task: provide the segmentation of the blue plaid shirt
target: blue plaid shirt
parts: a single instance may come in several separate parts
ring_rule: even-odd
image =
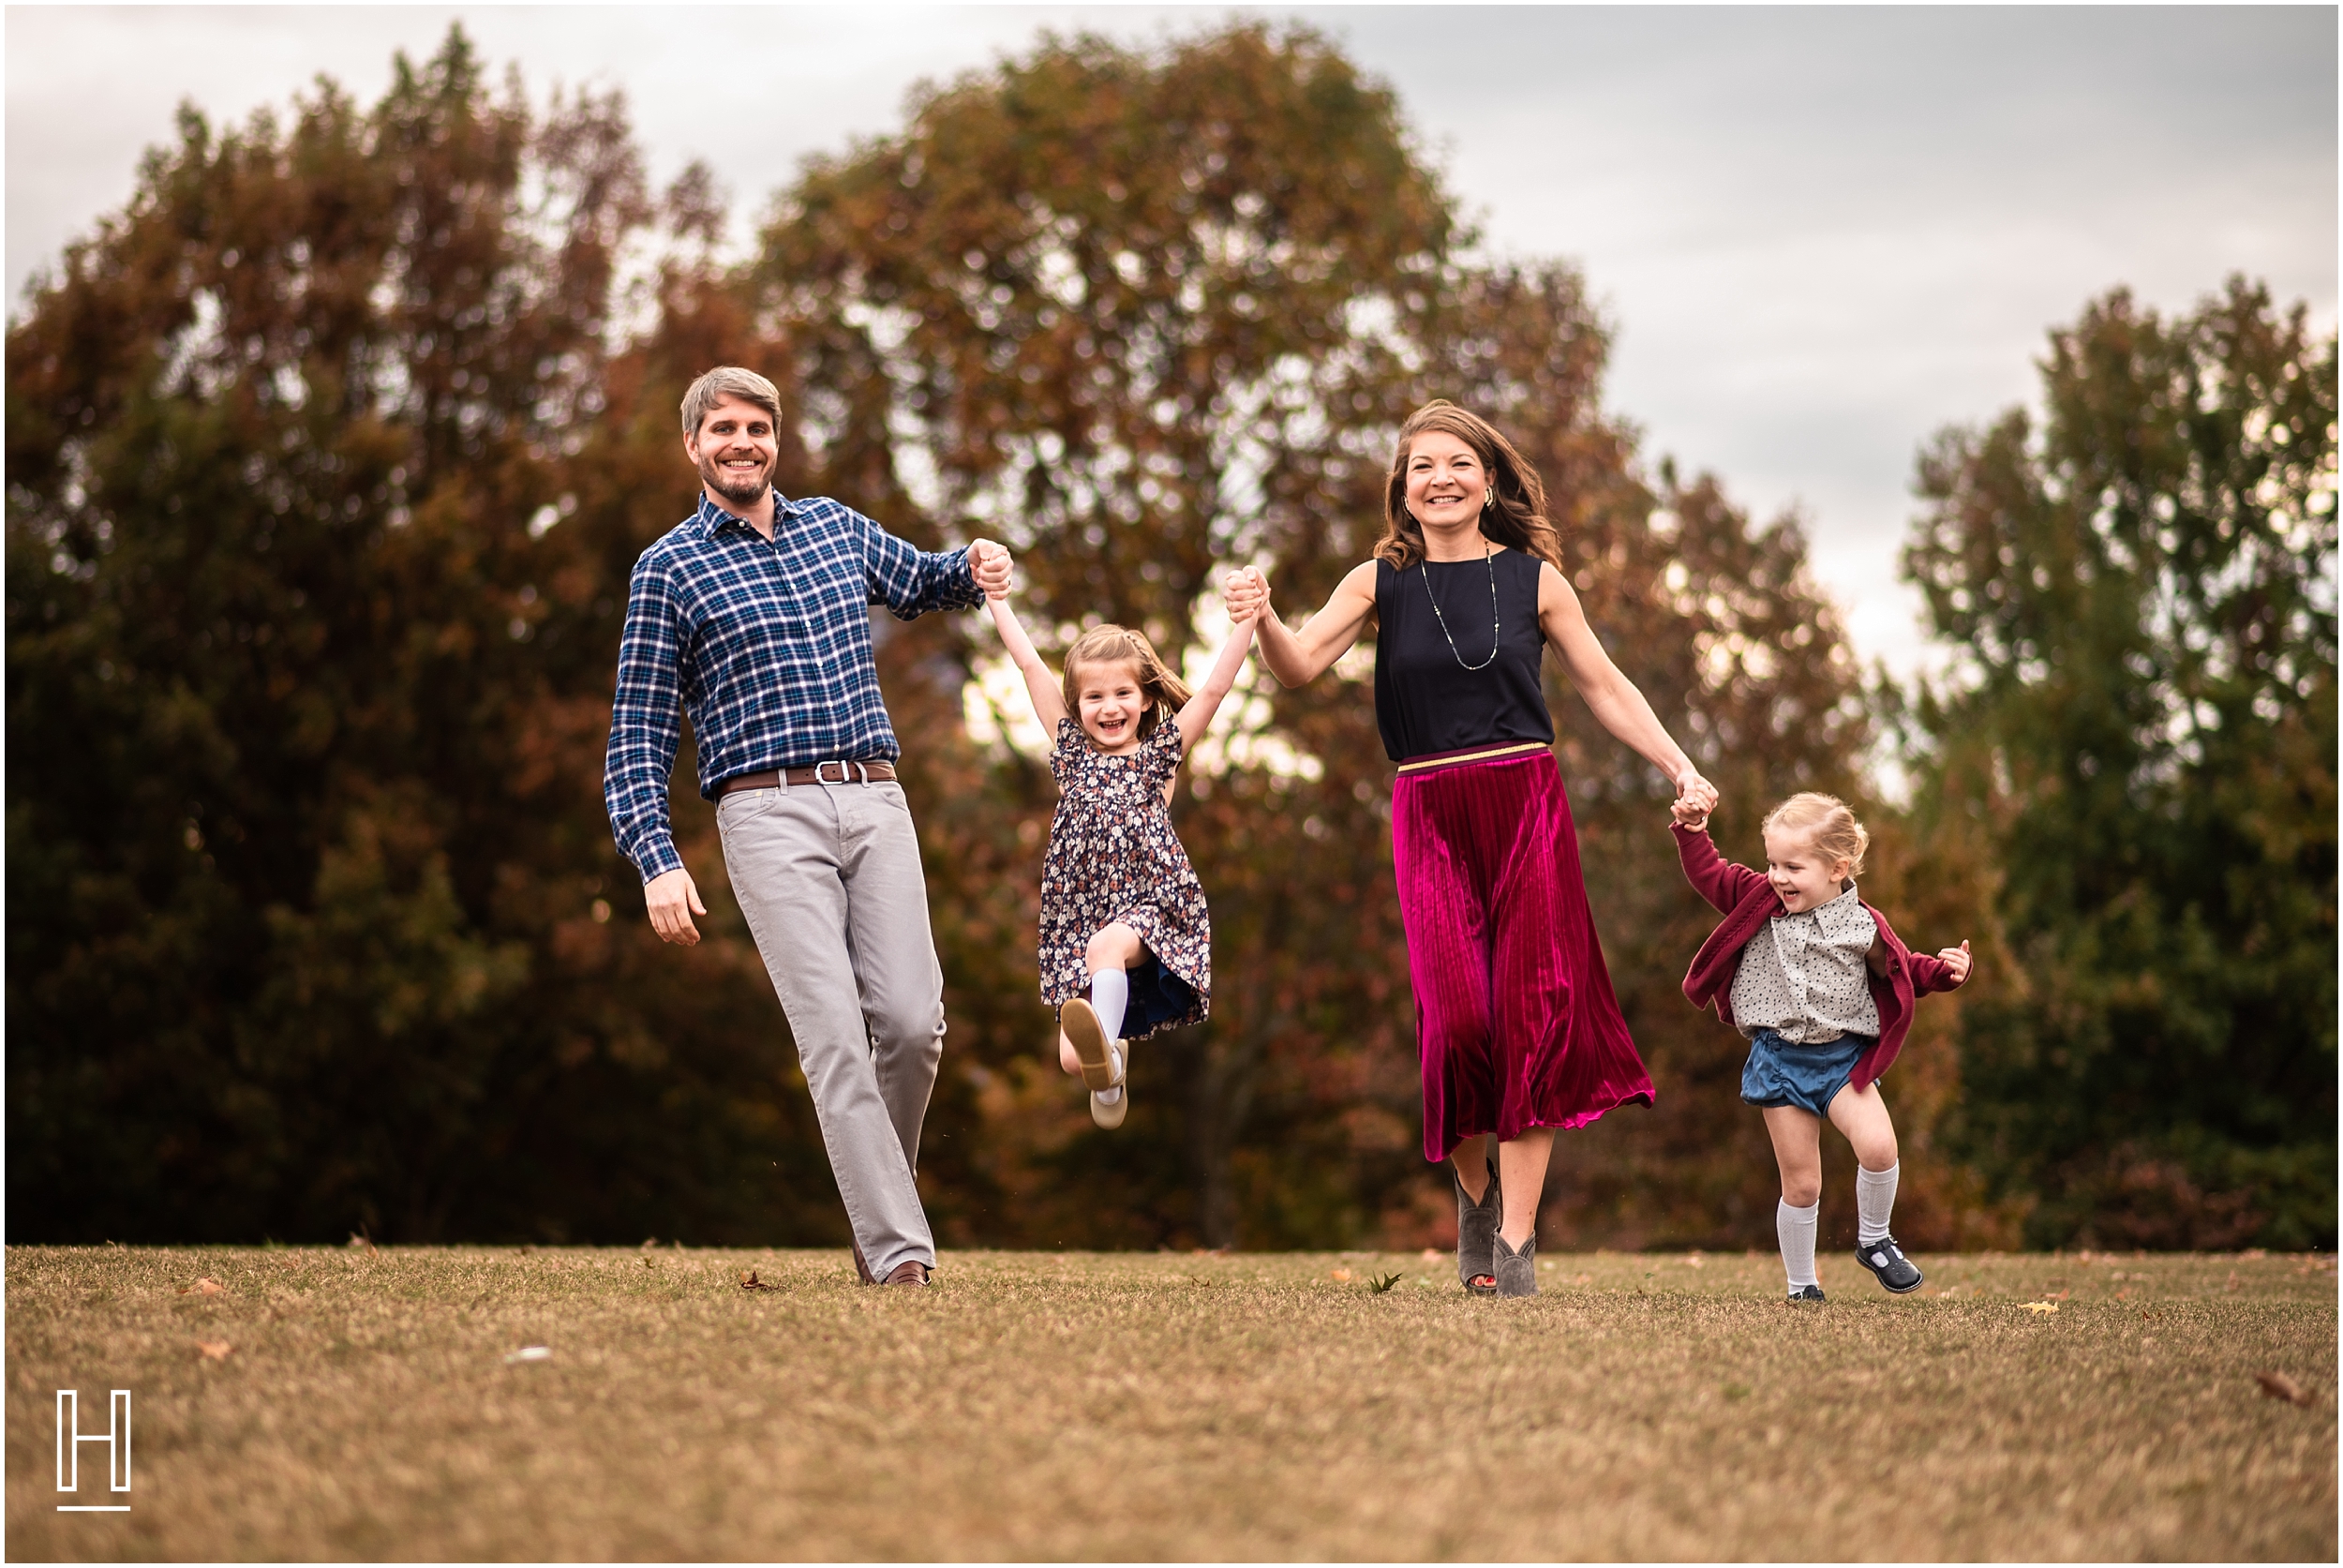
[[[883,603],[900,619],[982,603],[964,549],[932,555],[885,532],[874,521],[826,497],[792,501],[777,494],[772,541],[703,494],[697,512],[646,549],[634,570],[621,643],[605,770],[605,800],[618,846],[647,880],[683,865],[673,843],[667,793],[679,739],[679,712],[688,710],[696,739],[701,795],[711,799],[731,776],[833,759],[892,760],[901,754],[877,683],[868,605]]]

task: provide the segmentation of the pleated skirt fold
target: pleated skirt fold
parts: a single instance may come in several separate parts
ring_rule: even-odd
[[[1574,822],[1554,757],[1542,752],[1525,758],[1460,765],[1399,775],[1392,798],[1395,866],[1419,1021],[1425,1158],[1445,1160],[1461,1140],[1487,1132],[1510,1142],[1530,1128],[1583,1127],[1622,1103],[1652,1103],[1654,1087],[1619,1009],[1589,909]]]

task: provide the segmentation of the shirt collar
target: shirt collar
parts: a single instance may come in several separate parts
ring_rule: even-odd
[[[746,529],[752,527],[747,521],[716,502],[704,487],[699,496],[699,504],[695,515],[700,524],[704,537],[712,537],[728,521]],[[794,515],[796,504],[775,487],[773,493],[777,527],[781,518]]]
[[[1816,917],[1818,925],[1825,913],[1843,913],[1860,905],[1858,888],[1850,881],[1839,894],[1820,904],[1797,913]],[[1774,918],[1795,918],[1798,915],[1785,912]]]

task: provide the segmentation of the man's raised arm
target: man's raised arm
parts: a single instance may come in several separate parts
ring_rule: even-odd
[[[873,601],[885,604],[896,617],[906,620],[932,610],[971,608],[982,603],[989,586],[1006,590],[1009,564],[1009,551],[994,542],[978,538],[961,550],[926,553],[858,514],[862,531],[863,558]]]

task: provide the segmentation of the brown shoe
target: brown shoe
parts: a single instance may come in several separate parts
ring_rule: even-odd
[[[869,1267],[866,1259],[859,1247],[858,1242],[852,1243],[853,1258],[860,1284],[866,1286],[874,1285],[878,1282]]]
[[[930,1285],[930,1266],[914,1260],[906,1260],[892,1270],[885,1281],[888,1286],[908,1286],[925,1288]]]

